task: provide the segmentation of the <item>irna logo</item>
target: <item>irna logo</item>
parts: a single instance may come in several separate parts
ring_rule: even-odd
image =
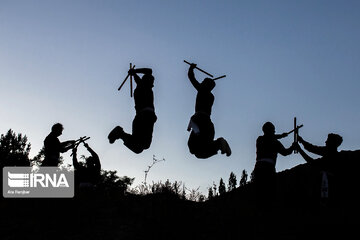
[[[61,170],[55,167],[42,167],[36,171],[28,167],[3,167],[3,196],[6,198],[29,198],[34,197],[39,198],[68,198],[74,196],[74,171]]]
[[[65,174],[61,173],[61,174],[52,173],[54,174],[42,173],[33,173],[29,174],[17,173],[12,173],[8,172],[8,183],[9,187],[24,187],[22,188],[31,187],[29,188],[36,187],[50,187],[48,186],[55,187],[69,187],[68,181],[67,180]]]

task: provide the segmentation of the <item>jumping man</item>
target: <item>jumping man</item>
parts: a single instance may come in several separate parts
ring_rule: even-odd
[[[134,76],[134,79],[136,83],[136,87],[134,91],[134,96],[136,115],[133,121],[132,126],[132,134],[125,133],[122,127],[118,126],[113,129],[108,136],[109,141],[112,145],[117,139],[122,139],[125,146],[126,146],[135,153],[139,154],[144,150],[149,148],[151,144],[154,125],[158,117],[155,114],[153,89],[154,83],[154,78],[152,74],[152,69],[148,68],[139,68],[137,69],[130,69],[128,72],[130,76]],[[142,79],[137,75],[138,73],[143,74]]]
[[[197,90],[197,94],[195,108],[195,114],[191,118],[188,129],[188,131],[192,130],[191,131],[188,141],[188,145],[190,153],[194,154],[197,158],[201,158],[205,159],[217,154],[218,150],[221,150],[221,153],[227,156],[231,156],[231,150],[226,140],[221,137],[214,140],[215,132],[214,125],[211,120],[211,114],[212,108],[214,101],[214,96],[211,92],[215,85],[215,81],[209,78],[205,78],[200,84],[196,79],[194,73],[194,69],[197,65],[192,63],[190,66],[188,73],[188,77],[193,86]]]

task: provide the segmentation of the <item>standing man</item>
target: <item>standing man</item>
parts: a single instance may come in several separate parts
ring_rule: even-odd
[[[277,135],[275,133],[275,126],[270,122],[266,122],[262,128],[264,135],[257,138],[256,145],[256,162],[254,170],[254,177],[256,189],[256,201],[259,206],[270,206],[273,200],[276,187],[276,171],[275,167],[278,153],[284,156],[290,155],[295,148],[295,143],[289,148],[285,148],[278,139],[279,138],[287,134]]]
[[[134,96],[136,115],[133,121],[132,126],[132,134],[125,133],[122,127],[118,126],[113,129],[108,136],[109,141],[112,145],[117,139],[122,139],[125,146],[126,146],[135,153],[139,154],[144,150],[149,148],[151,144],[154,125],[157,119],[155,112],[154,103],[154,95],[152,89],[154,85],[154,78],[152,74],[152,69],[148,68],[141,68],[137,69],[130,69],[128,72],[130,76],[134,76],[134,79],[136,83],[136,87],[134,91]],[[138,73],[143,74],[143,77],[141,78],[137,75]]]
[[[338,148],[342,143],[343,140],[341,136],[337,134],[331,133],[329,134],[328,135],[327,139],[325,142],[325,146],[316,146],[311,144],[303,139],[302,137],[298,136],[298,141],[303,145],[306,150],[312,153],[331,159],[336,157],[338,153]],[[309,156],[300,148],[299,147],[299,151],[305,160],[305,161],[310,162],[314,160],[314,159]]]
[[[196,66],[196,64],[192,63],[189,68],[188,75],[189,80],[197,91],[196,101],[195,106],[195,114],[191,118],[188,128],[188,131],[192,130],[191,131],[188,141],[188,145],[190,153],[194,154],[197,158],[205,159],[217,154],[220,149],[221,153],[227,156],[231,156],[231,151],[230,147],[228,143],[225,139],[221,137],[214,140],[215,132],[214,125],[211,120],[211,114],[212,108],[214,101],[214,96],[211,92],[215,85],[215,81],[209,78],[205,78],[200,84],[196,79],[194,73],[194,69]]]
[[[64,128],[63,128],[62,124],[58,123],[57,123],[52,126],[51,133],[45,138],[44,143],[44,147],[45,157],[41,165],[42,166],[49,166],[56,167],[59,165],[60,161],[60,153],[63,153],[67,151],[73,147],[75,142],[74,140],[67,141],[63,142],[60,142],[58,138],[62,133]]]
[[[95,187],[98,182],[100,178],[100,176],[101,166],[99,158],[97,154],[88,144],[84,142],[84,145],[91,155],[85,159],[85,164],[83,165],[78,162],[77,157],[77,148],[73,148],[73,164],[75,171],[76,186],[80,187],[81,188],[91,188]]]
[[[302,137],[298,136],[298,141],[303,145],[306,150],[310,152],[321,156],[321,158],[315,160],[315,159],[311,157],[297,144],[297,148],[300,153],[306,162],[311,163],[313,167],[317,168],[320,172],[321,175],[320,192],[321,199],[326,203],[328,198],[335,192],[341,193],[345,193],[347,191],[346,187],[341,189],[338,184],[344,181],[338,177],[341,176],[340,172],[344,172],[344,169],[339,166],[339,155],[338,148],[341,144],[343,140],[341,136],[337,134],[329,133],[327,139],[325,142],[325,146],[316,146],[311,144],[303,139]],[[346,186],[346,184],[343,185]]]

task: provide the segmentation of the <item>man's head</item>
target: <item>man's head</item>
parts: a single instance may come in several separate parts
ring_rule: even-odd
[[[211,90],[212,92],[212,89],[216,86],[215,81],[209,78],[205,78],[202,82],[201,85],[202,89],[203,89],[210,92]]]
[[[332,148],[337,150],[337,148],[341,145],[343,140],[341,136],[337,134],[331,133],[329,135],[328,133],[328,137],[326,141],[326,143],[325,141],[327,147]]]
[[[60,136],[62,133],[63,129],[64,129],[62,124],[61,123],[57,123],[53,125],[51,130],[56,136]]]
[[[144,76],[143,74],[142,81],[143,84],[152,88],[154,85],[154,77],[150,74],[145,74]]]
[[[262,129],[264,133],[264,135],[274,135],[275,133],[275,127],[271,122],[267,122],[263,125]]]
[[[86,158],[86,166],[88,167],[92,167],[96,164],[95,163],[94,157],[90,156]]]

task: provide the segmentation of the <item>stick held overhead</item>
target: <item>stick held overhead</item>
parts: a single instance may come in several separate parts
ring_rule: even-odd
[[[129,78],[130,74],[129,73],[121,84],[119,88],[118,89],[119,92],[120,90],[125,83],[128,78]],[[135,68],[135,64],[134,67],[133,65],[131,69],[134,69]]]
[[[73,145],[73,148],[79,148],[77,147],[81,144],[79,143],[86,143],[84,142],[90,139],[90,137],[85,136],[83,137],[79,137],[81,138],[77,139]],[[73,152],[72,154],[69,156],[73,156]]]
[[[214,81],[219,79],[224,78],[227,76],[225,75],[219,77],[213,78]]]
[[[134,96],[133,95],[133,81],[132,83],[133,79],[131,74],[130,76],[130,97]],[[132,63],[130,63],[130,69],[132,69]]]
[[[200,71],[213,78],[213,77],[214,76],[209,73],[197,67],[195,67],[196,69]],[[192,64],[187,61],[185,59],[184,62],[190,65]]]
[[[296,130],[297,130],[302,127],[303,127],[303,123],[302,125],[298,126],[294,129],[286,133],[289,134],[295,131]]]
[[[118,89],[119,92],[120,90],[128,78],[129,76],[129,74],[128,74],[125,79],[124,79],[122,83]]]
[[[288,133],[294,132],[294,143],[298,143],[298,135],[299,129],[304,125],[297,125],[297,120],[295,116],[294,119],[294,129]],[[294,152],[295,154],[298,153],[298,150],[294,149]]]

